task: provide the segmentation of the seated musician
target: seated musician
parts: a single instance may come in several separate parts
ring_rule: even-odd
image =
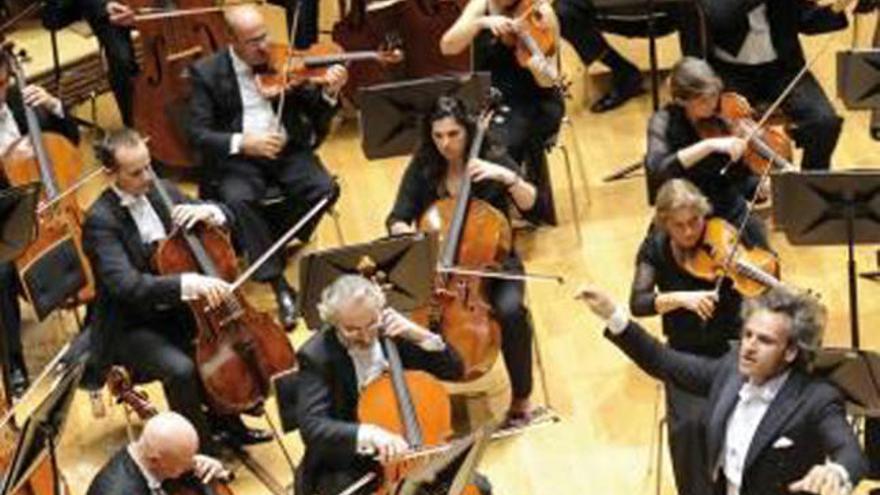
[[[705,456],[701,468],[712,480],[712,489],[700,493],[724,493],[733,495],[793,493],[809,493],[827,495],[849,495],[866,473],[867,465],[847,416],[842,392],[822,377],[810,372],[811,358],[820,347],[827,316],[826,310],[812,295],[795,293],[780,286],[744,303],[740,345],[716,359],[676,351],[658,342],[603,291],[595,287],[583,287],[578,295],[606,325],[606,336],[646,373],[666,383],[671,383],[705,399],[700,436],[700,448]]]
[[[296,474],[296,494],[301,495],[337,495],[377,466],[374,458],[391,459],[410,448],[401,436],[373,424],[359,423],[356,416],[359,392],[385,371],[389,366],[377,336],[380,329],[397,343],[404,368],[428,371],[443,380],[454,380],[462,377],[463,369],[459,356],[441,337],[412,322],[396,311],[386,307],[384,294],[376,284],[358,275],[343,275],[323,291],[318,308],[325,326],[311,337],[298,351],[299,371],[293,397],[287,397],[279,389],[279,405],[283,415],[289,414],[284,408],[295,407],[295,413],[306,452]],[[361,494],[375,493],[375,483],[355,492]]]
[[[218,197],[234,211],[244,233],[240,240],[247,257],[253,262],[275,242],[271,227],[261,211],[259,204],[271,186],[275,186],[303,212],[325,197],[337,198],[338,189],[315,153],[315,149],[326,134],[330,121],[336,110],[338,93],[347,80],[347,71],[341,64],[329,67],[323,87],[304,84],[287,91],[281,129],[277,128],[274,113],[279,102],[278,91],[260,85],[257,77],[269,61],[268,31],[263,16],[255,6],[242,6],[227,10],[226,18],[233,40],[230,48],[222,50],[196,63],[191,69],[192,93],[190,103],[192,144],[204,157],[209,175],[215,179]],[[295,294],[284,277],[285,262],[282,254],[277,254],[255,274],[254,280],[272,284],[278,303],[281,323],[290,330],[296,323]],[[318,215],[299,233],[300,240],[307,241],[321,219]]]
[[[774,102],[806,63],[798,34],[816,34],[845,28],[847,24],[846,13],[836,13],[829,7],[823,7],[813,0],[767,1],[732,0],[724,2],[703,2],[709,38],[708,49],[709,61],[721,77],[726,87],[743,95],[753,102]],[[842,121],[812,72],[808,71],[797,83],[792,91],[782,102],[782,108],[794,125],[793,138],[804,151],[800,168],[805,170],[828,169],[842,126]]]
[[[6,57],[0,57],[0,155],[5,155],[16,142],[30,151],[29,139],[19,140],[29,133],[25,119],[25,105],[35,109],[41,127],[44,131],[60,133],[75,143],[79,141],[79,132],[75,123],[69,119],[61,101],[39,86],[29,85],[22,89],[12,84],[10,69]],[[0,263],[0,330],[5,341],[5,356],[0,356],[5,366],[4,371],[8,376],[12,395],[19,396],[27,389],[29,382],[21,343],[21,315],[18,298],[22,294],[17,271],[13,262]],[[4,174],[0,174],[0,190],[9,187]]]
[[[714,283],[692,276],[681,264],[700,243],[705,233],[706,220],[711,216],[711,205],[694,185],[684,179],[672,179],[661,187],[656,200],[654,226],[642,243],[637,256],[636,269],[630,295],[630,310],[635,317],[662,315],[662,328],[670,348],[700,356],[719,357],[730,349],[730,341],[738,338],[742,297],[726,282],[717,295],[714,291]],[[695,396],[668,382],[666,388],[668,438],[678,493],[687,494],[712,493],[712,488],[706,475],[699,436],[705,399]]]
[[[79,19],[86,20],[97,38],[106,55],[109,84],[116,100],[120,115],[125,125],[129,126],[133,125],[134,78],[138,71],[138,67],[131,38],[131,29],[133,25],[135,12],[124,1],[102,0],[46,0],[42,13],[44,26],[49,29],[59,29]]]
[[[545,203],[549,197],[549,182],[540,169],[545,160],[544,143],[558,132],[565,108],[558,86],[559,28],[556,15],[549,3],[540,3],[533,7],[541,13],[539,23],[547,28],[556,42],[557,52],[551,56],[532,56],[527,67],[520,66],[515,55],[515,48],[504,43],[501,37],[516,37],[518,32],[523,29],[522,23],[515,20],[517,10],[525,0],[473,0],[468,3],[461,15],[443,36],[440,43],[442,53],[449,55],[459,53],[473,45],[474,69],[490,71],[492,84],[502,92],[502,104],[509,108],[503,115],[500,133],[511,157],[517,163],[526,163],[526,177],[538,186],[540,194],[535,219],[548,220],[552,218],[551,205]]]
[[[455,196],[463,174],[469,174],[474,182],[473,197],[487,202],[506,216],[510,202],[527,217],[535,204],[536,188],[515,172],[516,166],[506,155],[493,152],[493,156],[466,163],[469,148],[475,132],[475,126],[464,105],[460,100],[449,97],[440,97],[425,120],[421,147],[415,154],[405,172],[393,207],[386,221],[391,234],[413,232],[421,217],[435,201],[443,197]],[[512,389],[512,401],[507,414],[507,426],[517,426],[531,421],[530,397],[532,390],[532,342],[533,330],[529,313],[523,302],[525,287],[522,281],[496,279],[488,281],[488,298],[502,330],[502,350]],[[523,263],[512,248],[501,269],[513,273],[523,273]],[[487,143],[483,149],[494,148]]]
[[[673,68],[670,78],[670,87],[673,101],[656,112],[649,120],[647,151],[645,162],[650,197],[654,197],[661,185],[674,178],[684,178],[693,183],[709,200],[715,214],[737,225],[745,218],[748,202],[758,185],[758,180],[740,160],[746,149],[745,140],[735,136],[701,137],[699,130],[704,122],[711,121],[717,113],[723,83],[704,60],[684,56]],[[749,240],[764,241],[766,235],[759,221],[750,219],[748,234]],[[769,181],[765,182],[758,194],[766,196],[769,190]],[[733,162],[724,174],[721,169]]]
[[[213,480],[225,477],[227,473],[220,461],[208,456],[197,453],[199,449],[199,436],[192,424],[184,416],[171,412],[162,412],[147,421],[138,439],[134,442],[120,449],[99,471],[90,484],[85,495],[155,495],[164,493],[163,484],[170,480],[175,480],[190,472],[203,483],[209,483]],[[202,493],[194,489],[191,493]]]
[[[123,129],[109,134],[97,150],[112,183],[90,207],[83,229],[84,244],[96,278],[96,296],[93,309],[93,318],[99,348],[95,351],[105,360],[124,365],[137,377],[149,380],[161,380],[171,409],[184,415],[193,423],[205,448],[215,449],[211,428],[231,443],[248,444],[270,440],[268,432],[247,429],[237,416],[223,416],[203,410],[203,393],[192,355],[195,325],[187,301],[205,298],[210,306],[216,306],[229,294],[230,286],[223,280],[195,273],[175,275],[157,275],[151,259],[157,245],[176,227],[188,227],[200,222],[229,226],[235,219],[225,207],[186,198],[171,183],[164,183],[176,205],[170,215],[163,208],[151,175],[151,159],[145,141],[135,130]]]

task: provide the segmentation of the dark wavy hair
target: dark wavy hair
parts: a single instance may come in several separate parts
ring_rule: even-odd
[[[451,118],[457,123],[464,127],[466,134],[466,141],[465,154],[470,149],[477,129],[476,119],[472,116],[463,101],[457,97],[444,95],[437,99],[431,109],[425,116],[422,122],[420,144],[414,155],[414,159],[416,163],[422,164],[424,176],[432,184],[439,183],[445,175],[448,164],[435,145],[432,135],[433,123],[446,118]],[[481,150],[490,156],[501,155],[504,150],[497,145],[498,140],[491,133],[487,133]]]

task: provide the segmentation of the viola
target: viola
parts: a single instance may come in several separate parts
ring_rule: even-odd
[[[500,38],[503,43],[514,48],[515,57],[519,65],[530,70],[535,76],[537,80],[547,79],[553,82],[553,86],[565,92],[569,84],[554,64],[550,63],[537,67],[529,63],[535,56],[549,61],[557,55],[559,47],[557,38],[551,26],[544,17],[541,8],[547,0],[519,0],[510,16],[516,21],[518,28],[516,35],[505,35]]]
[[[454,347],[463,360],[466,380],[476,379],[490,370],[500,350],[501,330],[487,298],[485,277],[456,270],[460,268],[477,272],[495,271],[507,257],[512,246],[512,231],[506,216],[487,202],[471,197],[472,181],[468,173],[463,173],[457,197],[440,199],[426,210],[419,222],[419,230],[440,233],[442,248],[434,289],[428,309],[413,314],[417,321],[441,332],[448,343]],[[466,163],[478,157],[493,111],[484,112],[476,131]]]
[[[16,186],[40,182],[43,188],[42,202],[47,206],[38,210],[38,236],[15,261],[26,297],[33,305],[38,318],[43,319],[54,309],[68,302],[72,298],[79,302],[89,302],[94,296],[94,278],[82,246],[82,224],[85,216],[74,195],[67,194],[68,190],[75,188],[83,168],[83,161],[78,149],[65,137],[55,133],[43,132],[34,109],[25,104],[24,108],[28,134],[10,146],[2,158],[3,171],[11,186]],[[3,47],[3,53],[20,88],[27,86],[27,78],[10,44]],[[48,279],[57,276],[59,269],[66,272],[63,278]]]
[[[143,61],[134,82],[133,120],[135,128],[150,138],[148,144],[152,157],[166,165],[182,167],[193,164],[182,123],[190,90],[186,76],[188,67],[197,60],[214,52],[228,44],[230,40],[221,9],[210,9],[216,6],[214,0],[126,0],[127,5],[138,11],[201,12],[193,15],[161,16],[134,18],[143,48]]]
[[[792,160],[793,148],[791,139],[781,126],[764,126],[760,128],[754,118],[755,113],[747,99],[741,95],[731,92],[725,92],[720,95],[719,106],[716,114],[713,118],[701,120],[696,126],[698,133],[702,139],[725,136],[735,136],[747,140],[747,148],[741,159],[755,175],[763,176],[768,170],[793,170]]]
[[[696,248],[689,255],[678,261],[680,266],[694,277],[711,282],[717,282],[722,278],[729,278],[733,283],[733,288],[744,297],[755,297],[769,289],[783,285],[779,278],[780,270],[778,257],[771,251],[758,247],[747,247],[739,242],[739,236],[736,228],[720,217],[714,217],[706,221],[703,237]]]
[[[203,300],[190,303],[197,326],[195,361],[209,402],[221,414],[234,414],[259,411],[269,392],[272,376],[296,367],[295,353],[280,324],[267,313],[256,311],[237,289],[218,308],[209,309]],[[153,263],[160,274],[195,272],[232,282],[236,279],[238,264],[236,255],[227,233],[216,227],[200,224],[191,231],[180,228],[175,229],[168,238],[161,242],[154,256]],[[174,202],[159,180],[154,181],[165,209],[170,213]]]
[[[368,61],[375,61],[383,65],[396,64],[403,60],[403,52],[393,44],[375,51],[365,50],[345,52],[343,48],[332,42],[319,42],[304,50],[294,49],[285,44],[270,44],[268,67],[266,71],[257,75],[258,88],[265,94],[273,95],[294,86],[307,82],[322,84],[328,68],[335,64]]]
[[[111,395],[116,398],[118,402],[126,404],[142,419],[148,419],[159,413],[145,392],[134,389],[128,372],[120,366],[114,366],[107,373],[106,382]],[[163,488],[170,495],[235,495],[224,481],[215,480],[208,484],[201,483],[194,475],[188,474],[179,479],[163,484]]]

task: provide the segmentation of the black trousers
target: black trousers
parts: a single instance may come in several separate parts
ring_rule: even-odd
[[[298,218],[323,198],[331,196],[330,207],[338,197],[338,188],[312,150],[285,152],[278,160],[265,160],[234,156],[224,162],[218,178],[220,199],[232,209],[237,218],[238,244],[252,262],[266,252],[277,239],[276,231],[267,220],[260,202],[265,197],[270,186],[278,187],[282,195],[293,203],[297,218],[292,218],[284,230],[293,225]],[[275,280],[282,276],[285,265],[283,254],[279,253],[266,262],[253,276],[256,281],[266,282]],[[310,238],[321,218],[320,213],[310,221],[296,237],[304,241]]]
[[[533,388],[532,365],[533,356],[532,349],[533,328],[530,313],[524,304],[525,284],[521,281],[503,280],[497,279],[489,282],[488,292],[495,318],[499,321],[502,331],[502,354],[511,385],[513,399],[527,399],[531,394]],[[514,273],[523,273],[523,266],[518,257],[514,256],[505,264],[505,270]]]
[[[782,108],[795,126],[793,138],[804,151],[801,168],[805,170],[826,170],[830,168],[831,157],[836,146],[842,127],[843,119],[836,113],[827,96],[812,73],[808,72],[801,78],[787,98],[782,102]],[[755,66],[744,66],[712,60],[712,65],[724,81],[726,87],[742,94],[752,101],[771,102],[775,100],[795,76],[797,71],[784,68],[777,62]]]
[[[570,43],[578,54],[584,65],[589,65],[602,56],[609,47],[596,22],[596,12],[590,0],[556,0],[555,8],[559,21],[562,37]]]
[[[693,395],[670,383],[665,383],[666,398],[668,442],[678,495],[700,495],[713,493],[712,483],[708,474],[705,449],[701,434],[701,418],[707,402],[705,398]]]
[[[299,8],[298,17],[298,22],[295,35],[295,47],[299,49],[306,49],[316,42],[318,37],[319,5],[318,0],[269,0],[270,3],[284,7],[286,11],[286,17],[288,30],[293,23],[293,19],[294,13],[297,7]]]
[[[3,340],[2,345],[3,354],[0,358],[4,364],[9,365],[11,356],[22,356],[21,329],[21,313],[18,299],[20,292],[20,286],[17,271],[12,262],[0,263],[0,324],[2,332],[0,336]]]

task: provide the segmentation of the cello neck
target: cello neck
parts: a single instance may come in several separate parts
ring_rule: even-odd
[[[466,168],[468,164],[479,156],[488,126],[493,113],[492,109],[487,109],[481,116],[467,158],[464,163],[465,169],[462,174],[457,200],[440,259],[441,267],[448,268],[455,265],[459,246],[469,205],[472,186],[472,181]]]
[[[404,427],[404,436],[408,444],[413,448],[420,448],[424,443],[423,436],[411,395],[406,384],[402,362],[396,345],[390,337],[382,337],[382,342],[388,362],[392,383],[397,401],[398,410]]]
[[[28,136],[37,160],[41,179],[47,199],[51,201],[57,197],[60,192],[49,156],[43,144],[41,127],[36,113],[33,108],[23,102],[24,113],[28,130]],[[23,91],[27,84],[27,79],[23,69],[11,47],[7,45],[4,49],[3,56],[5,56],[12,73],[17,82],[19,89]]]

